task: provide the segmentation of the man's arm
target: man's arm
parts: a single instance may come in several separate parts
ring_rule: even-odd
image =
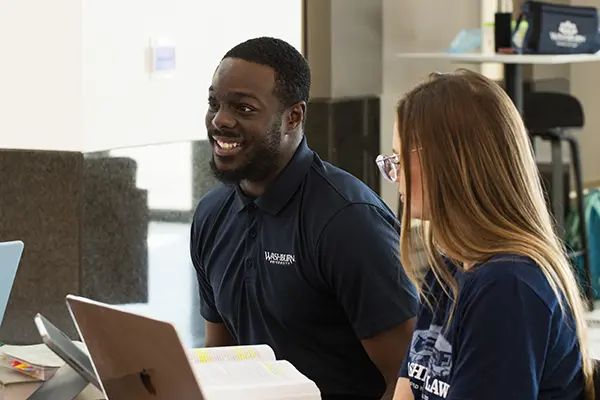
[[[383,375],[387,386],[385,394],[382,399],[391,400],[394,396],[399,370],[410,343],[414,327],[415,317],[393,328],[367,339],[363,339],[362,343],[366,351]],[[412,392],[409,385],[409,390],[412,397]]]
[[[206,321],[205,324],[205,347],[212,347],[229,346],[234,344],[234,341],[224,323],[217,323]]]
[[[318,242],[319,263],[324,277],[346,313],[366,351],[380,371],[386,381],[387,389],[385,398],[391,399],[395,388],[399,371],[411,339],[418,299],[417,291],[406,275],[400,263],[399,250],[399,238],[397,222],[389,213],[384,210],[368,204],[352,204],[337,213],[327,224]]]
[[[402,367],[398,373],[397,381],[394,393],[393,400],[414,400],[414,394],[412,390],[412,385],[409,379],[408,375],[408,371],[410,359],[409,353],[407,348],[407,352],[402,363]]]
[[[199,286],[200,306],[200,312],[205,321],[205,347],[213,347],[226,346],[234,344],[234,340],[223,322],[222,318],[217,309],[215,302],[214,293],[204,267],[202,264],[200,254],[202,245],[201,240],[200,228],[196,222],[195,216],[191,228],[190,251],[191,259],[195,269]]]

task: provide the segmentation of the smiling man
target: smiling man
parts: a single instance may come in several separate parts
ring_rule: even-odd
[[[310,71],[307,62],[297,50],[283,40],[261,37],[239,44],[225,55],[214,74],[208,93],[207,132],[213,148],[212,170],[221,183],[203,197],[196,209],[191,232],[191,255],[200,287],[201,313],[206,321],[206,347],[266,343],[273,348],[278,358],[287,360],[316,383],[325,399],[370,399],[391,398],[399,369],[410,341],[418,296],[400,265],[398,221],[378,196],[357,178],[323,161],[308,147],[303,131],[310,88]]]

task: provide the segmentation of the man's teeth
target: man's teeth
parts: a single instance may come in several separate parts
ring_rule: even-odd
[[[232,149],[238,147],[240,144],[236,142],[225,142],[217,141],[217,143],[221,148],[228,149]]]

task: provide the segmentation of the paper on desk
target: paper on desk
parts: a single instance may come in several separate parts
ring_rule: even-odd
[[[7,356],[24,361],[27,363],[40,367],[49,368],[60,368],[65,362],[53,352],[44,344],[38,344],[36,345],[25,345],[23,346],[7,345],[0,347],[0,353]],[[85,352],[87,353],[85,346],[81,341],[74,341],[73,343]]]

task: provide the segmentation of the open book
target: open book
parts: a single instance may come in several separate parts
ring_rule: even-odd
[[[206,400],[250,399],[263,400],[270,399],[321,400],[320,392],[315,383],[297,370],[292,364],[284,360],[277,360],[273,351],[268,345],[257,345],[255,346],[236,346],[193,349],[189,353],[189,357],[200,384]]]

